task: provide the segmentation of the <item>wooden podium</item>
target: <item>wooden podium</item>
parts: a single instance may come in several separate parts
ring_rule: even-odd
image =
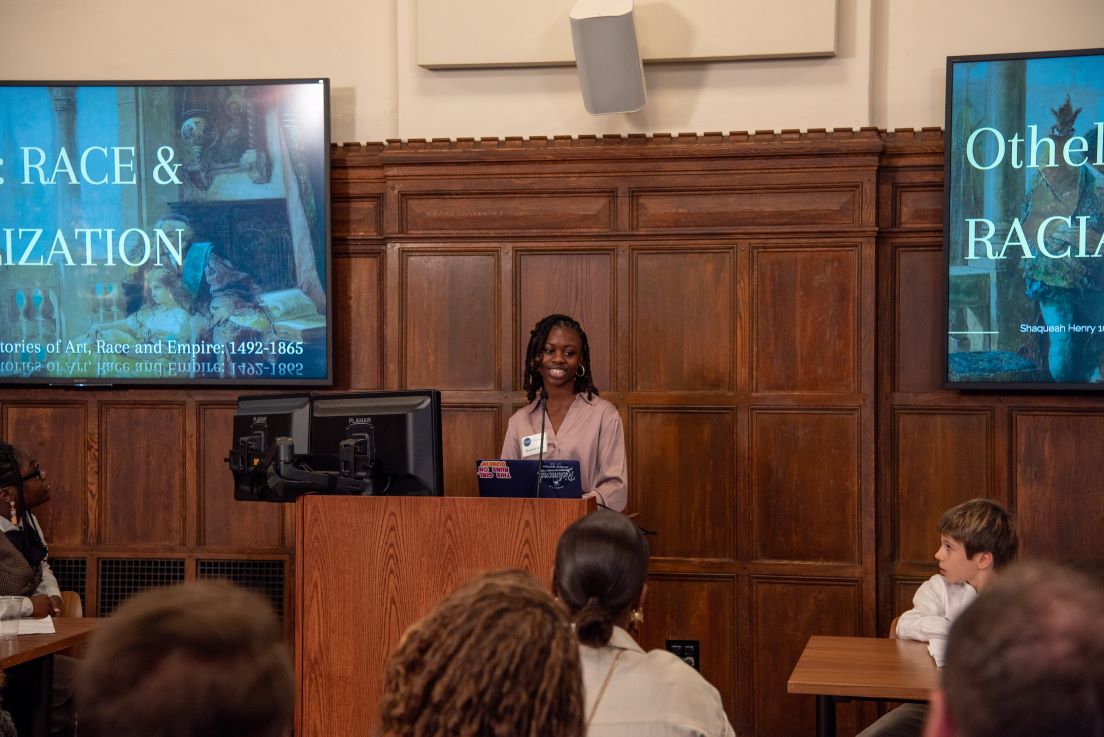
[[[295,737],[326,737],[369,733],[375,723],[385,661],[409,626],[430,611],[448,593],[482,571],[509,568],[526,569],[550,587],[556,545],[562,530],[594,508],[593,500],[489,499],[474,497],[368,497],[305,495],[296,501],[295,665],[297,691]]]

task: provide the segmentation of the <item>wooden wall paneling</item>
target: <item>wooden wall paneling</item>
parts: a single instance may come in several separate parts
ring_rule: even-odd
[[[104,401],[99,404],[102,445],[99,472],[101,483],[100,530],[102,544],[150,547],[169,547],[186,545],[185,513],[187,504],[184,465],[187,455],[185,440],[185,406],[183,402],[125,401]]]
[[[87,444],[85,440],[86,403],[54,399],[50,401],[8,402],[3,405],[3,440],[23,449],[38,461],[51,487],[51,500],[33,510],[43,529],[48,545],[59,547],[79,546],[87,543],[87,496],[85,491],[88,471],[87,460]]]
[[[1104,429],[1104,413],[1097,400],[1090,410],[1015,409],[1010,413],[1012,464],[1015,471],[1012,493],[1014,507],[1021,539],[1021,556],[1098,565],[1104,564],[1099,538],[1101,521],[1104,517],[1104,481],[1099,474],[1091,472],[1097,441]]]
[[[213,402],[196,402],[197,425],[199,429],[197,444],[198,479],[197,498],[199,529],[196,544],[206,548],[257,549],[285,549],[284,526],[284,504],[238,501],[234,499],[234,480],[225,459],[236,441],[232,431],[236,402]]]
[[[447,404],[442,409],[442,434],[445,493],[449,496],[479,496],[475,473],[475,460],[500,458],[501,444],[506,426],[499,421],[500,405],[459,405]]]
[[[753,407],[751,411],[750,487],[753,559],[761,561],[805,561],[847,563],[861,563],[860,510],[861,417],[859,409],[777,409]]]
[[[959,441],[976,450],[986,439],[977,437],[978,417],[958,406],[960,395],[942,390],[943,293],[942,287],[944,264],[941,247],[943,154],[941,131],[897,132],[884,135],[886,143],[878,171],[877,321],[878,433],[874,446],[879,457],[876,502],[877,633],[885,633],[892,618],[911,606],[912,591],[936,570],[932,557],[938,540],[934,525],[954,495],[976,496],[956,487],[959,483],[978,484],[977,478],[963,479],[960,475],[974,471],[987,477],[991,495],[1000,495],[1002,473],[995,465],[1002,446],[1000,421],[985,402],[969,403],[974,411],[988,417],[988,454],[981,465],[975,458],[968,471],[931,458],[959,455],[952,443]],[[964,412],[946,418],[948,406]],[[899,414],[907,414],[903,430],[898,424]]]
[[[603,233],[612,231],[616,226],[616,192],[608,190],[534,190],[517,181],[502,183],[503,191],[423,192],[403,191],[399,193],[399,233],[417,237],[514,233]],[[492,183],[484,180],[481,185],[486,186]]]
[[[379,238],[383,232],[383,194],[359,195],[335,194],[331,199],[331,223],[333,235],[343,238]]]
[[[786,682],[809,637],[814,634],[852,636],[859,635],[862,600],[859,583],[852,580],[777,578],[753,576],[751,582],[752,639],[747,649],[751,651],[753,679],[753,734],[768,737],[779,735],[809,735],[815,732],[815,697],[786,694]],[[860,718],[857,703],[836,706],[839,734],[854,734]]]
[[[343,389],[358,390],[382,389],[383,383],[384,294],[382,256],[378,250],[368,252],[338,256],[333,259],[333,294],[334,334],[333,353],[335,385]]]
[[[758,392],[857,392],[861,391],[862,328],[861,311],[862,287],[860,246],[779,247],[773,244],[752,247],[751,270],[752,390]]]
[[[665,648],[667,640],[698,640],[700,644],[700,672],[720,693],[730,721],[736,724],[738,683],[736,663],[742,654],[737,647],[737,605],[735,577],[664,574],[651,574],[648,581],[648,591],[644,604],[645,621],[640,631],[640,641],[645,650]]]
[[[973,410],[926,407],[913,408],[897,406],[893,411],[894,445],[890,461],[893,466],[895,483],[890,501],[894,512],[894,531],[896,535],[897,562],[934,566],[933,557],[939,545],[938,521],[944,511],[957,504],[978,497],[994,497],[995,491],[991,471],[996,462],[993,413],[983,407]]]
[[[631,389],[639,391],[734,391],[735,384],[733,327],[736,321],[735,272],[735,253],[732,247],[712,248],[689,246],[678,250],[638,248],[632,250],[630,362]]]
[[[631,256],[631,247],[620,244],[617,249],[617,256],[615,260],[616,300],[614,304],[613,331],[611,338],[611,349],[616,358],[615,365],[611,365],[611,370],[616,371],[611,376],[612,385],[623,391],[628,391],[631,385],[630,379],[633,369],[630,359],[632,312],[633,297],[630,286],[632,279],[633,266]]]
[[[380,238],[384,232],[385,186],[382,167],[379,156],[383,146],[377,144],[347,144],[331,148],[330,214],[331,226],[335,243],[351,238]]]
[[[736,550],[735,465],[735,412],[729,407],[629,407],[628,434],[631,440],[629,509],[638,510],[645,526],[660,533],[649,540],[655,557],[734,559]]]
[[[892,386],[899,392],[928,392],[940,390],[942,384],[944,344],[946,340],[946,329],[943,322],[944,302],[942,283],[945,264],[941,246],[926,240],[920,243],[894,243],[890,250],[893,257],[893,287],[896,297],[891,314],[894,327],[892,349],[893,362]]]
[[[499,299],[499,253],[497,249],[466,247],[447,250],[403,247],[399,256],[402,260],[400,281],[397,288],[401,293],[401,341],[402,369],[400,386],[407,388],[434,387],[444,389],[499,390],[499,356],[497,351],[501,310]]]
[[[895,236],[911,233],[941,231],[943,218],[943,147],[940,132],[935,128],[930,133],[908,141],[893,134],[887,135],[887,146],[883,153],[878,173],[877,223],[880,231]]]
[[[735,364],[735,389],[743,396],[751,392],[751,384],[753,372],[752,362],[754,354],[752,339],[753,332],[750,317],[752,313],[752,241],[741,240],[737,242],[736,257],[735,308],[736,317],[732,332],[734,342]]]
[[[917,590],[927,578],[900,578],[894,577],[893,584],[892,608],[885,627],[879,631],[879,635],[888,636],[888,623],[898,616],[912,607],[913,598]],[[931,575],[936,575],[937,569],[934,565]]]
[[[541,248],[515,248],[514,253],[515,266],[514,309],[516,314],[514,351],[511,362],[511,381],[507,386],[515,390],[522,389],[522,366],[531,331],[538,320],[549,314],[558,313],[569,315],[577,319],[588,335],[594,384],[601,390],[616,389],[612,379],[616,375],[617,365],[614,341],[616,330],[616,309],[618,294],[616,279],[616,252],[610,248],[599,251]]]
[[[784,227],[787,232],[811,228],[845,228],[860,225],[863,186],[858,182],[825,183],[815,188],[790,183],[774,184],[762,179],[742,186],[715,185],[706,190],[701,182],[686,190],[638,190],[634,192],[635,230],[641,233],[674,233],[704,229],[724,229]]]

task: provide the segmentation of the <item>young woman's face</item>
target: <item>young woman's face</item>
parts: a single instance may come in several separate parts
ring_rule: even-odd
[[[568,328],[555,326],[550,329],[543,349],[540,355],[539,371],[545,387],[573,386],[576,375],[582,360],[581,353],[581,338],[575,331]]]
[[[150,285],[149,290],[151,301],[155,304],[162,306],[175,306],[176,301],[170,289],[161,283],[156,282]]]

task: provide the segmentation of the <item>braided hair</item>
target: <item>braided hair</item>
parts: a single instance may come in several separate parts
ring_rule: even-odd
[[[24,493],[24,483],[20,469],[19,457],[25,452],[4,441],[0,441],[0,488],[14,486],[16,490],[16,498],[11,502],[14,506],[17,518],[21,520],[26,519],[27,510]],[[27,534],[22,535],[19,539],[20,552],[27,558],[32,557],[31,545],[36,541],[41,545],[41,539],[33,528],[32,524],[28,522],[24,527]]]
[[[411,628],[386,665],[376,734],[388,737],[482,737],[486,735],[509,735],[513,737],[576,737],[584,732],[584,706],[578,648],[563,609],[532,575],[517,570],[483,574],[449,595],[434,611]]]
[[[617,512],[599,510],[576,521],[565,530],[557,545],[553,583],[556,595],[569,607],[579,641],[594,648],[609,643],[614,625],[639,599],[645,583],[650,552],[641,530],[627,517]]]
[[[591,369],[589,342],[586,334],[579,323],[571,317],[563,314],[552,314],[540,319],[531,332],[524,363],[523,387],[527,393],[528,400],[532,402],[543,388],[543,378],[540,373],[542,354],[550,331],[554,326],[569,329],[579,335],[581,343],[581,365],[584,370],[584,376],[574,376],[573,393],[587,392],[587,400],[600,393],[593,382],[593,373]]]

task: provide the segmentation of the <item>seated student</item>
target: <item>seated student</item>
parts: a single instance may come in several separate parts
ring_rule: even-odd
[[[1014,565],[970,607],[951,627],[941,688],[933,694],[926,733],[927,737],[1098,737],[1104,734],[1104,626],[1100,623],[1104,607],[1104,586],[1100,581],[1053,564],[1033,562]]]
[[[939,573],[921,585],[913,597],[913,607],[899,617],[890,636],[927,642],[937,664],[941,665],[946,639],[952,623],[992,581],[996,572],[1015,557],[1018,547],[1018,538],[1011,515],[996,501],[978,498],[962,503],[945,512],[939,521],[940,545],[934,556],[939,563]],[[904,704],[889,712],[861,733],[858,737],[920,736],[928,708],[922,704]]]
[[[259,596],[221,580],[148,590],[124,603],[92,636],[78,673],[77,692],[80,737],[288,737],[291,733],[294,698],[294,675],[278,621],[268,603]]]
[[[46,473],[28,451],[0,440],[0,596],[23,596],[22,616],[38,618],[61,615],[61,592],[47,559],[48,551],[41,525],[31,510],[50,500],[52,489]],[[51,733],[60,736],[73,734],[75,718],[71,698],[73,690],[72,681],[76,666],[74,659],[57,653],[53,658]],[[13,684],[18,680],[25,680],[26,675],[12,672],[10,677]],[[4,720],[4,713],[0,713],[0,731]]]
[[[649,550],[642,533],[628,517],[611,511],[599,510],[576,521],[562,534],[557,549],[554,576],[554,592],[570,609],[580,643],[588,737],[732,737],[735,733],[727,718],[718,691],[682,659],[664,650],[643,651],[631,634],[643,618]]]
[[[376,734],[385,737],[579,737],[582,733],[582,697],[577,646],[562,608],[534,577],[519,570],[483,574],[446,597],[435,610],[410,628],[386,665]]]

